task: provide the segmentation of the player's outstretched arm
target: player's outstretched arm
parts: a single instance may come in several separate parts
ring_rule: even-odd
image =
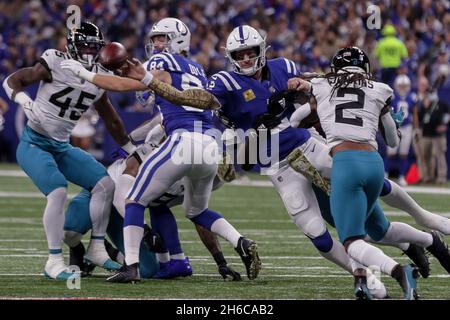
[[[127,76],[140,81],[141,82],[161,97],[177,105],[185,105],[206,110],[211,109],[216,109],[220,108],[220,104],[215,97],[215,96],[203,89],[188,89],[181,91],[172,86],[170,75],[166,72],[157,70],[147,71],[137,59],[127,60],[128,66]]]
[[[76,60],[70,59],[61,62],[61,68],[70,71],[76,76],[86,80],[106,90],[117,91],[141,91],[150,88],[158,95],[171,102],[178,105],[185,105],[203,109],[217,109],[220,105],[215,97],[207,91],[200,89],[188,89],[183,91],[179,91],[168,83],[162,81],[151,72],[147,72],[137,60],[127,61],[129,65],[129,69],[127,73],[128,78],[111,75],[102,75],[91,72],[87,70]],[[141,69],[145,72],[135,72]]]
[[[126,132],[125,127],[122,120],[112,105],[107,96],[105,92],[100,99],[94,103],[94,105],[99,114],[100,117],[104,120],[106,128],[116,142],[129,154],[133,152],[135,148],[131,142]]]

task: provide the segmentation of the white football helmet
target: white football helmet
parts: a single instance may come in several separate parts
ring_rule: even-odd
[[[401,74],[396,77],[394,84],[395,91],[402,97],[405,97],[409,92],[411,88],[411,82],[408,76],[404,74]]]
[[[148,35],[149,37],[149,43],[145,47],[146,54],[149,59],[154,53],[154,45],[152,39],[153,36],[162,35],[167,35],[167,44],[163,51],[174,54],[178,54],[184,51],[189,53],[190,47],[190,43],[191,35],[190,31],[186,25],[181,20],[174,18],[164,18],[153,25]]]
[[[227,57],[237,73],[249,76],[253,75],[266,64],[266,52],[268,48],[266,46],[266,41],[257,30],[252,27],[247,25],[243,25],[235,28],[228,37],[226,42],[225,53]],[[235,58],[235,54],[239,51],[251,48],[257,48],[257,57],[253,66],[249,68],[241,68],[238,61]]]

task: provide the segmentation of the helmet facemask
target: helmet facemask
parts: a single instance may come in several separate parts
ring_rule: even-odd
[[[162,52],[173,53],[171,49],[171,44],[172,40],[175,36],[173,32],[169,32],[171,33],[150,33],[149,37],[149,41],[145,46],[145,50],[147,58],[149,59],[155,54]],[[160,36],[163,35],[166,37],[166,43],[162,49],[162,50],[157,49],[153,40],[153,37],[158,36]]]
[[[238,50],[230,51],[226,50],[226,55],[230,62],[233,66],[236,73],[248,76],[252,76],[259,70],[265,66],[266,62],[266,52],[268,48],[265,47],[265,41],[258,46],[239,48]],[[248,49],[252,49],[256,51],[256,56],[249,56],[247,53],[244,58],[240,60],[237,59],[237,54],[240,52]],[[240,63],[247,60],[254,60],[253,66],[246,68],[241,67]]]
[[[101,49],[105,44],[102,38],[95,36],[90,36],[76,31],[72,31],[69,35],[66,48],[71,58],[76,60],[83,64],[85,67],[90,68],[97,61],[99,53]]]

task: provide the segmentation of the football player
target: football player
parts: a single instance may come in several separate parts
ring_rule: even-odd
[[[127,75],[141,81],[113,76],[107,76],[85,70],[76,63],[63,63],[62,67],[72,71],[76,75],[105,89],[123,91],[142,91],[151,88],[157,93],[156,102],[162,115],[164,128],[168,137],[165,142],[150,155],[141,166],[137,177],[128,196],[126,208],[124,228],[125,252],[125,264],[122,270],[107,280],[113,282],[129,282],[139,280],[139,247],[143,232],[143,219],[145,207],[152,201],[160,197],[175,181],[184,178],[185,188],[183,207],[188,218],[195,223],[221,236],[230,242],[242,258],[247,270],[247,276],[251,279],[255,279],[259,272],[261,263],[258,255],[256,243],[244,237],[218,213],[209,209],[208,204],[213,182],[217,172],[218,148],[216,140],[208,134],[208,129],[214,129],[212,113],[194,107],[217,103],[206,94],[206,99],[198,98],[192,100],[192,92],[201,89],[206,83],[206,77],[203,68],[198,64],[187,58],[190,42],[190,31],[182,21],[174,18],[166,18],[156,23],[149,34],[153,42],[159,42],[166,47],[165,52],[153,55],[147,65],[148,72],[140,66],[131,69]],[[180,159],[180,154],[189,155],[189,159]],[[211,154],[211,159],[202,158],[205,153]]]
[[[399,178],[398,182],[400,186],[406,186],[407,184],[405,177],[409,166],[408,159],[409,151],[411,146],[413,133],[412,122],[413,111],[417,102],[417,98],[415,93],[411,92],[411,83],[408,76],[403,74],[397,76],[394,82],[394,95],[391,102],[394,112],[403,112],[404,114],[403,121],[399,129],[401,134],[401,139],[398,147],[395,148],[387,147],[387,158],[385,162],[385,172],[388,177],[392,164],[393,159],[398,153],[400,158],[400,163]]]
[[[74,274],[68,271],[63,259],[62,248],[64,217],[64,207],[67,196],[67,181],[71,181],[89,191],[92,197],[89,204],[92,223],[91,241],[85,259],[96,265],[112,270],[116,270],[121,267],[109,258],[104,246],[104,240],[114,188],[114,183],[108,175],[106,169],[89,154],[69,144],[70,133],[83,113],[93,104],[100,115],[104,120],[106,127],[118,144],[130,152],[134,149],[128,138],[121,120],[102,89],[69,73],[62,69],[60,63],[64,61],[76,61],[83,69],[103,74],[109,73],[96,63],[98,54],[104,43],[102,34],[97,26],[89,22],[81,22],[79,29],[69,30],[67,37],[67,53],[50,48],[43,53],[39,62],[33,67],[20,69],[4,80],[3,86],[9,98],[22,106],[29,119],[21,137],[17,152],[17,159],[19,164],[47,199],[43,220],[49,248],[49,258],[45,266],[45,275],[51,278],[65,280]],[[36,98],[32,100],[22,89],[39,81],[40,85]]]
[[[365,270],[363,266],[378,265],[381,271],[390,275],[398,281],[403,290],[405,299],[416,299],[416,275],[412,266],[408,265],[402,266],[386,255],[379,249],[367,243],[364,239],[367,234],[367,222],[372,214],[384,182],[384,168],[382,159],[378,153],[375,138],[379,123],[388,146],[394,147],[398,145],[399,139],[395,123],[389,111],[389,105],[392,95],[392,89],[384,84],[373,80],[370,75],[370,62],[365,53],[357,47],[348,47],[338,51],[333,58],[331,66],[332,73],[320,78],[311,79],[311,83],[299,78],[289,80],[289,88],[310,93],[317,103],[317,113],[327,138],[328,145],[333,161],[331,180],[331,210],[339,237],[351,259],[353,272],[355,279],[355,294],[358,298],[370,299],[371,295],[367,288]],[[385,224],[385,218],[380,216],[376,218],[380,225]],[[434,238],[430,235],[432,243]]]

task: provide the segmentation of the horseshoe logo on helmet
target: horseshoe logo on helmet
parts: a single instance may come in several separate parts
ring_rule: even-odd
[[[185,24],[183,23],[182,22],[183,28],[183,30],[180,30],[180,24],[177,20],[176,24],[176,28],[178,32],[179,31],[181,35],[182,36],[186,36],[188,34],[188,30]]]

